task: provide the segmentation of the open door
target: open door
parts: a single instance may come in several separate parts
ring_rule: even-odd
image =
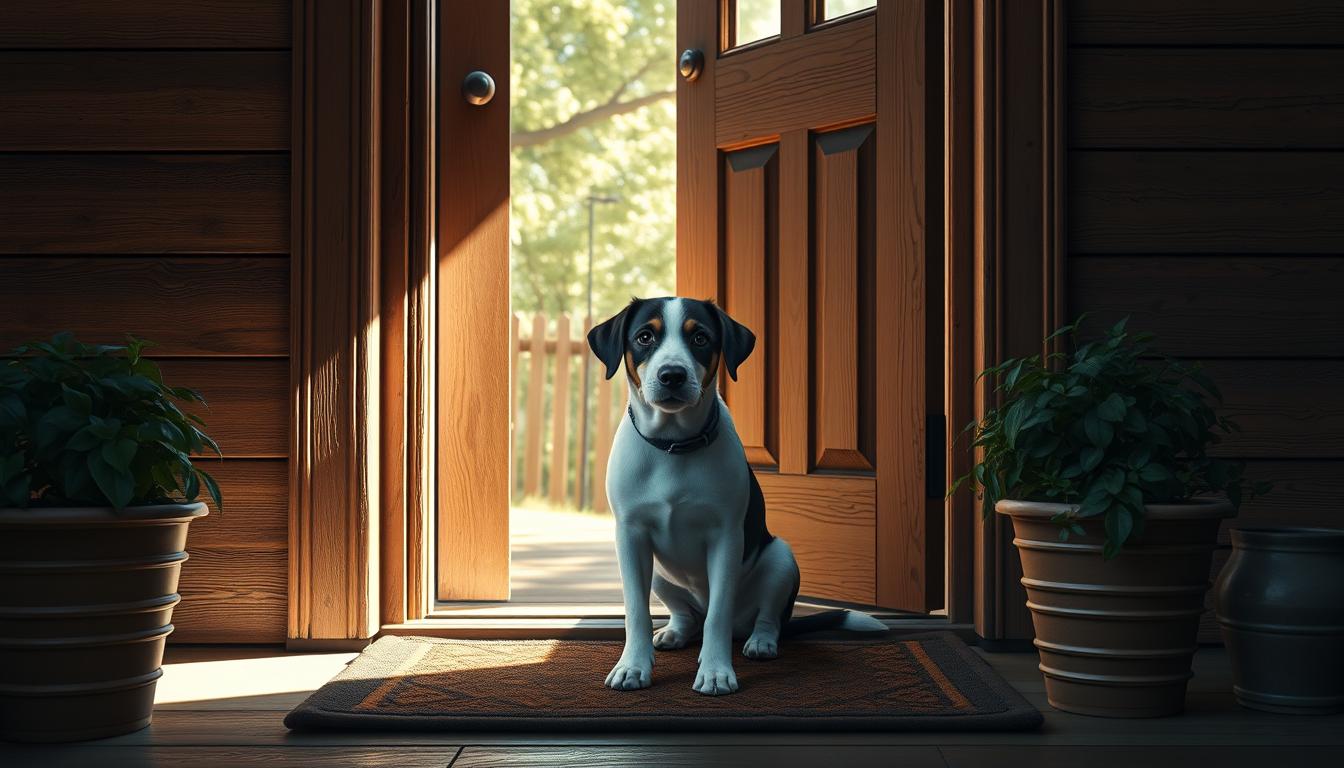
[[[437,73],[435,137],[437,212],[434,228],[437,253],[436,284],[437,417],[436,472],[436,595],[439,600],[507,600],[509,596],[509,392],[509,128],[510,14],[508,2],[468,3],[437,3]]]
[[[678,293],[713,298],[758,334],[757,352],[740,370],[738,382],[719,379],[766,498],[770,528],[792,544],[801,567],[803,595],[915,611],[926,611],[925,441],[925,261],[924,0],[880,0],[875,7],[839,15],[865,2],[813,0],[681,0],[677,13],[681,79],[678,86]]]

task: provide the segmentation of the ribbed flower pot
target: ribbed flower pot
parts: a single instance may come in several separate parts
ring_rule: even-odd
[[[171,614],[180,597],[176,594],[190,520],[208,514],[204,503],[125,508],[0,509],[0,738],[16,741],[71,741],[120,735],[149,725],[166,637],[172,632]]]
[[[1049,704],[1063,711],[1107,717],[1158,717],[1182,712],[1213,555],[1220,520],[1235,515],[1231,505],[1222,500],[1201,500],[1183,504],[1147,506],[1142,542],[1128,544],[1110,561],[1101,556],[1105,535],[1102,519],[1080,519],[1084,532],[1061,542],[1053,516],[1070,508],[1066,505],[1005,500],[998,503],[995,510],[1012,518],[1026,586]]]
[[[1287,714],[1329,714],[1344,711],[1344,529],[1264,527],[1231,530],[1233,553],[1221,575],[1215,594],[1216,610],[1232,665],[1236,699],[1245,707]]]

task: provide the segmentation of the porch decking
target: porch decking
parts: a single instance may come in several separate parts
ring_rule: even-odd
[[[622,598],[619,571],[614,548],[614,520],[610,513],[560,511],[521,506],[512,508],[510,522],[511,555],[510,572],[512,602],[520,604],[621,604]]]
[[[884,767],[1069,766],[1143,768],[1198,765],[1287,767],[1337,764],[1344,753],[1344,716],[1298,717],[1242,710],[1233,702],[1227,658],[1221,649],[1204,649],[1198,653],[1185,716],[1150,720],[1112,720],[1057,713],[1047,706],[1034,654],[984,654],[991,664],[1045,713],[1046,725],[1037,733],[781,734],[442,734],[384,733],[290,734],[282,725],[283,714],[352,659],[354,654],[288,654],[277,648],[171,647],[169,651],[153,725],[135,734],[81,745],[35,746],[0,744],[0,764],[8,766],[250,766],[426,766],[464,768],[531,766],[807,766]]]

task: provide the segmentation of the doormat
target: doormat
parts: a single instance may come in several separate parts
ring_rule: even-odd
[[[741,690],[731,695],[712,697],[693,692],[698,648],[656,652],[651,688],[614,692],[602,684],[623,649],[620,641],[477,641],[388,636],[374,642],[343,671],[287,715],[284,725],[294,730],[539,731],[917,731],[1025,730],[1039,727],[1042,715],[951,632],[878,641],[786,641],[777,660],[753,661],[737,655],[734,664]]]

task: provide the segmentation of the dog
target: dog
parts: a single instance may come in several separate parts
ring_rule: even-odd
[[[610,380],[624,363],[628,387],[628,409],[615,434],[608,467],[606,490],[616,521],[616,552],[622,580],[626,637],[622,655],[604,681],[613,690],[632,690],[651,686],[654,651],[679,649],[700,638],[699,666],[692,688],[705,695],[736,693],[739,687],[732,661],[732,641],[745,638],[743,656],[761,661],[778,657],[781,635],[828,628],[879,632],[887,627],[872,616],[852,611],[832,611],[801,619],[791,619],[800,584],[800,571],[790,545],[767,529],[763,495],[715,382],[721,365],[733,380],[755,347],[755,335],[713,302],[674,297],[632,300],[620,313],[591,329],[587,340]],[[669,608],[670,620],[654,634],[650,611],[650,590]]]

